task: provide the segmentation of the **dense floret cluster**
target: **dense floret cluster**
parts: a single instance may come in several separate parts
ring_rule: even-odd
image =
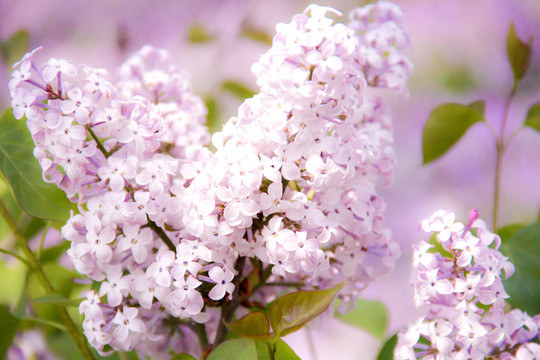
[[[517,308],[509,311],[505,300],[508,296],[504,289],[501,278],[503,274],[508,277],[514,273],[514,266],[498,250],[501,244],[499,236],[490,232],[475,210],[471,211],[467,225],[457,222],[454,212],[440,210],[422,222],[422,229],[427,232],[435,232],[437,247],[434,252],[434,245],[423,241],[414,246],[413,266],[416,272],[414,278],[415,298],[417,305],[425,308],[427,314],[398,335],[399,341],[395,351],[395,359],[526,359],[537,359],[540,355],[540,345],[532,340],[539,337],[540,316],[531,317]]]
[[[220,333],[220,307],[229,307],[234,296],[247,304],[265,304],[288,289],[278,283],[296,284],[299,289],[327,288],[346,280],[340,296],[351,303],[361,290],[380,275],[390,271],[400,252],[384,225],[384,203],[376,188],[391,181],[394,165],[390,117],[374,87],[404,93],[411,66],[403,52],[408,38],[400,23],[400,9],[390,3],[382,2],[352,11],[350,24],[335,23],[327,14],[342,15],[334,9],[312,5],[287,24],[279,24],[271,49],[253,66],[260,92],[240,106],[238,114],[225,123],[222,131],[213,135],[214,153],[206,147],[211,138],[204,124],[206,112],[201,99],[192,94],[187,75],[166,64],[166,51],[145,47],[130,57],[120,69],[118,78],[111,78],[105,70],[54,59],[38,67],[34,61],[35,51],[27,54],[17,65],[9,85],[15,117],[26,118],[36,146],[34,154],[42,166],[44,179],[59,186],[78,206],[61,233],[72,243],[69,255],[76,269],[96,282],[97,289],[88,293],[79,310],[85,315],[84,331],[91,344],[103,354],[111,349],[128,351],[134,349],[153,358],[168,358],[171,352],[201,353],[194,328],[205,326],[208,334]]]

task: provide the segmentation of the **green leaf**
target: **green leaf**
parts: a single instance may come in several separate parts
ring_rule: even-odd
[[[358,299],[353,310],[345,314],[340,314],[336,312],[336,317],[342,321],[362,329],[374,336],[382,340],[385,340],[388,321],[387,313],[385,305],[379,301],[368,300],[362,299]]]
[[[238,336],[251,339],[258,340],[271,340],[274,336],[269,335],[270,328],[270,324],[267,315],[259,311],[255,311],[248,314],[242,318],[234,322],[227,324],[227,326],[232,332]]]
[[[456,103],[448,103],[440,105],[433,110],[428,118],[423,131],[423,163],[426,164],[436,159],[441,156],[455,143],[462,137],[470,126],[477,122],[485,120],[483,116],[479,111],[481,106],[479,102],[475,102],[468,106]]]
[[[428,252],[434,254],[438,253],[447,258],[452,258],[453,256],[448,250],[444,248],[442,244],[437,240],[437,235],[438,234],[434,233],[430,236],[429,244],[435,246],[428,250]]]
[[[485,101],[483,100],[478,100],[467,105],[469,108],[475,111],[480,115],[483,117],[484,117],[485,113]]]
[[[31,301],[35,303],[46,304],[56,304],[66,306],[78,307],[81,302],[87,298],[71,299],[59,294],[49,294],[47,295],[41,296]]]
[[[271,36],[263,30],[250,27],[246,27],[244,28],[243,28],[240,35],[249,39],[257,41],[265,45],[267,45],[271,46],[272,44],[272,36]]]
[[[10,184],[18,204],[30,215],[42,219],[65,221],[69,218],[71,204],[63,192],[54,185],[43,181],[41,169],[38,162],[33,155],[34,145],[24,121],[19,121],[14,118],[10,110],[7,110],[0,119],[0,170]]]
[[[70,247],[70,242],[66,241],[63,241],[63,242],[57,245],[48,248],[43,250],[41,254],[40,262],[42,263],[46,263],[51,262],[58,260],[60,256],[64,254]]]
[[[529,68],[531,53],[530,45],[532,42],[532,35],[528,44],[522,41],[518,36],[515,30],[514,24],[512,21],[507,37],[507,56],[511,66],[514,76],[514,89],[516,88],[518,83],[524,76]]]
[[[326,290],[310,291],[299,291],[285,295],[277,300],[270,309],[270,321],[274,332],[280,337],[291,333],[301,328],[310,321],[325,311],[341,288],[344,286],[344,281],[334,287]]]
[[[7,351],[12,342],[18,328],[20,320],[14,317],[5,307],[0,305],[0,358],[4,358]]]
[[[380,351],[377,357],[377,360],[393,360],[394,356],[393,358],[394,349],[397,343],[397,334],[395,334],[386,341]]]
[[[501,239],[502,243],[506,242],[508,240],[516,233],[520,230],[524,228],[526,226],[523,224],[518,224],[513,224],[507,225],[498,229],[496,232],[499,236]]]
[[[299,356],[290,348],[288,344],[283,341],[282,339],[278,339],[276,343],[271,343],[260,341],[256,341],[257,360],[270,360],[274,359],[279,360],[301,360]],[[271,354],[272,350],[274,353],[273,358]]]
[[[517,232],[501,246],[501,252],[508,257],[515,267],[515,273],[509,278],[503,281],[507,293],[511,296],[507,301],[514,307],[516,307],[530,314],[536,314],[540,313],[540,279],[540,268],[538,260],[540,257],[540,222],[526,227]]]
[[[206,96],[203,100],[208,111],[207,116],[206,124],[208,127],[210,132],[213,133],[219,130],[221,123],[219,120],[219,110],[217,102],[215,98],[211,96]]]
[[[242,338],[236,339],[228,340],[222,343],[214,350],[210,354],[207,358],[207,360],[228,360],[232,359],[239,360],[257,360],[257,354],[256,347],[254,341]]]
[[[287,343],[286,343],[281,339],[279,339],[276,344],[276,346],[275,359],[284,360],[301,360],[299,356],[291,349]]]
[[[246,86],[245,85],[235,81],[229,80],[225,80],[221,85],[222,89],[229,92],[233,95],[237,97],[238,99],[243,100],[253,97],[255,95],[255,91],[254,91],[250,89]]]
[[[10,66],[14,63],[20,60],[24,54],[28,51],[29,43],[29,33],[25,30],[19,30],[8,39],[0,44],[0,49],[3,60],[6,65]]]
[[[524,126],[527,126],[532,128],[535,129],[540,132],[540,102],[538,102],[531,106],[531,107],[528,111],[524,124]]]
[[[188,41],[191,43],[205,43],[214,40],[214,36],[210,35],[202,25],[197,23],[195,23],[189,28],[188,35]]]
[[[186,353],[180,353],[182,354],[177,354],[170,359],[172,360],[197,360],[196,358]]]
[[[9,264],[4,261],[0,261],[0,277],[2,284],[0,287],[0,303],[4,303],[15,304],[19,299],[21,294],[24,292],[25,288],[26,266],[22,263],[17,261],[15,264]]]

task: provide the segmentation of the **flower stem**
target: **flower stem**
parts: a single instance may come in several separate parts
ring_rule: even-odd
[[[516,87],[513,87],[506,101],[504,112],[503,120],[501,130],[500,137],[498,137],[496,147],[497,151],[495,173],[494,194],[493,217],[493,228],[495,232],[498,228],[498,222],[500,206],[500,190],[501,186],[502,164],[503,157],[506,147],[506,142],[505,135],[508,116],[510,105],[515,95],[516,91]]]
[[[26,240],[18,228],[12,216],[2,200],[0,198],[0,214],[4,219],[10,228],[26,258],[31,270],[35,271],[36,277],[44,289],[47,294],[55,294],[56,292],[53,286],[44,272],[34,254],[31,250]],[[86,340],[83,335],[79,332],[77,327],[71,318],[65,307],[57,305],[65,327],[67,331],[71,336],[76,344],[84,359],[93,360],[93,356],[87,345]]]
[[[162,228],[160,227],[153,221],[148,218],[148,225],[161,239],[168,247],[171,251],[176,252],[176,248],[175,246]]]
[[[230,322],[236,310],[241,302],[241,298],[239,294],[240,290],[240,284],[242,279],[241,275],[246,261],[246,257],[239,257],[236,262],[235,269],[238,273],[238,275],[234,277],[233,284],[235,287],[232,295],[232,299],[222,307],[220,320],[216,334],[213,344],[213,348],[215,348],[226,339],[228,329],[227,328],[226,323]]]

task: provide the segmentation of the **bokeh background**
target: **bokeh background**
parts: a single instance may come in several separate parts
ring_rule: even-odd
[[[388,335],[395,333],[421,314],[414,306],[412,289],[409,283],[411,244],[428,237],[417,229],[420,221],[438,209],[453,209],[464,221],[469,210],[475,207],[491,226],[495,159],[495,139],[486,125],[475,124],[458,144],[440,159],[422,167],[421,135],[424,124],[431,110],[438,104],[451,101],[465,103],[482,99],[486,101],[486,116],[498,132],[501,126],[504,104],[512,85],[512,73],[506,58],[506,35],[512,20],[520,37],[525,40],[535,33],[530,71],[522,82],[509,112],[508,135],[520,127],[529,107],[540,100],[540,2],[536,0],[396,0],[403,10],[405,25],[410,33],[411,44],[409,54],[415,68],[410,83],[410,98],[390,97],[394,115],[395,143],[398,165],[393,186],[381,191],[387,203],[387,224],[402,247],[402,256],[393,274],[370,286],[364,293],[365,298],[382,300],[388,309],[389,320]],[[241,100],[230,86],[231,82],[256,90],[255,80],[250,71],[251,66],[267,48],[277,22],[289,22],[293,15],[302,11],[310,2],[295,0],[179,0],[175,1],[125,0],[0,0],[0,43],[5,44],[17,31],[26,30],[29,40],[28,49],[43,46],[37,60],[57,57],[108,69],[111,73],[132,52],[147,44],[168,49],[174,63],[191,74],[194,90],[210,105],[214,128],[234,114]],[[512,140],[504,159],[502,185],[500,224],[529,223],[537,219],[540,203],[540,134],[531,129],[524,129]],[[333,356],[342,359],[374,359],[381,345],[379,340],[360,330],[335,320],[314,323],[310,328],[290,335],[286,340],[303,360],[322,360]],[[4,53],[0,70],[0,111],[9,108],[8,81],[11,63],[17,59],[6,58]],[[325,0],[318,4],[333,6],[344,13],[365,1]],[[2,294],[13,291],[4,283],[0,283],[0,302],[9,302],[10,297]],[[1,261],[1,269],[12,266],[11,262]]]

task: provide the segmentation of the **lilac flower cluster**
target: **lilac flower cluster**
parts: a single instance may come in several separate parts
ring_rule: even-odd
[[[441,252],[433,252],[434,245],[426,242],[421,242],[414,246],[413,266],[416,272],[414,283],[416,304],[426,308],[427,314],[401,333],[394,354],[395,359],[516,359],[537,359],[540,355],[540,345],[533,341],[539,337],[540,315],[533,318],[518,309],[509,310],[505,300],[508,296],[504,289],[501,277],[504,271],[506,279],[514,273],[514,266],[498,250],[501,244],[499,236],[490,232],[483,221],[478,218],[478,211],[470,211],[467,225],[456,221],[454,212],[440,210],[422,222],[422,229],[427,232],[437,232],[434,238],[442,247]]]
[[[113,82],[105,70],[54,59],[39,67],[33,62],[34,50],[17,63],[10,84],[15,117],[27,119],[45,180],[57,184],[78,206],[78,213],[71,216],[61,233],[73,244],[68,253],[77,271],[94,279],[98,287],[88,293],[79,310],[85,315],[84,331],[91,344],[103,354],[112,349],[128,351],[134,349],[153,358],[168,358],[171,352],[200,353],[194,330],[203,326],[210,335],[220,331],[219,307],[228,305],[235,295],[247,300],[252,294],[263,306],[287,289],[280,282],[308,289],[326,288],[347,280],[340,296],[352,303],[358,292],[379,276],[391,270],[400,250],[384,226],[384,201],[376,192],[378,185],[390,183],[394,166],[390,115],[372,88],[387,88],[403,94],[411,65],[402,51],[408,40],[400,22],[400,9],[382,1],[351,13],[351,24],[334,23],[326,13],[341,14],[334,9],[312,5],[287,24],[279,24],[271,49],[252,67],[261,91],[241,105],[238,112],[212,137],[215,153],[205,147],[210,137],[203,124],[206,112],[200,99],[192,94],[186,75],[163,64],[167,53],[146,46],[120,67],[120,78]],[[258,284],[246,283],[248,273],[258,273]],[[241,280],[247,288],[239,295]]]

